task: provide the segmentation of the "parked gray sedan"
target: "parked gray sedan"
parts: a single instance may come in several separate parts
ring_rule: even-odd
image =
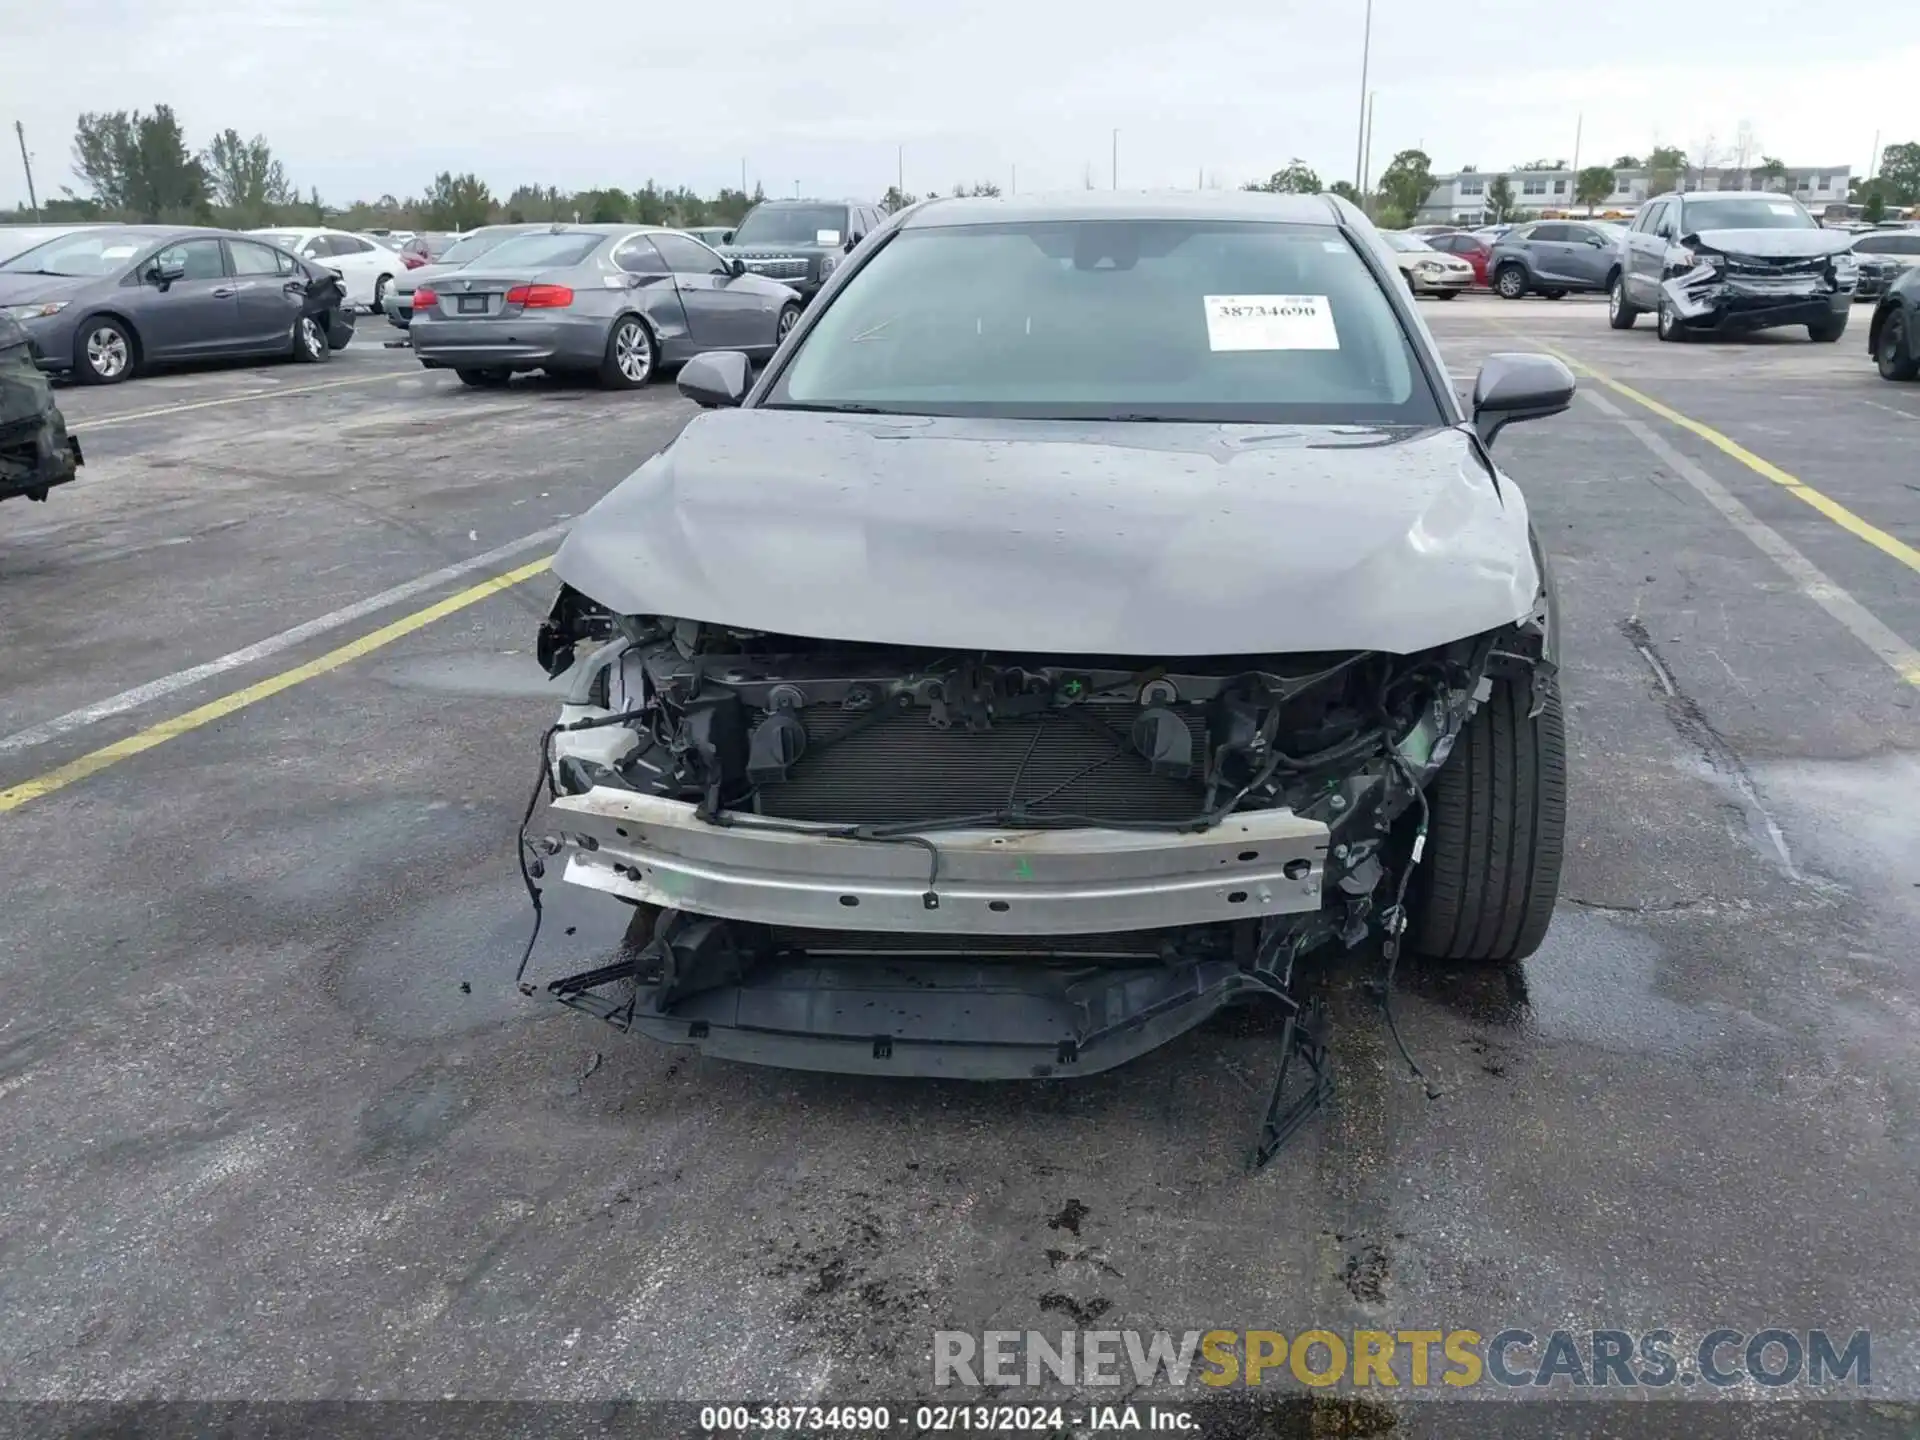
[[[464,269],[414,289],[410,332],[414,351],[427,368],[452,368],[470,385],[502,384],[516,371],[595,373],[609,387],[630,388],[646,384],[657,370],[711,350],[738,350],[755,357],[770,356],[801,313],[800,296],[784,284],[748,274],[740,261],[726,259],[681,231],[629,225],[581,225],[515,237]]]

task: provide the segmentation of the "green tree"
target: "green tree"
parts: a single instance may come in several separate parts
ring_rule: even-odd
[[[1689,169],[1685,153],[1680,147],[1656,147],[1648,158],[1647,165],[1651,172],[1650,181],[1650,194],[1659,194],[1677,188]]]
[[[1516,170],[1523,171],[1548,171],[1566,169],[1568,163],[1564,160],[1537,159],[1512,167]]]
[[[1317,173],[1299,158],[1295,156],[1286,167],[1275,172],[1264,181],[1251,181],[1242,186],[1243,190],[1271,193],[1319,194],[1324,188]]]
[[[997,197],[1002,193],[999,186],[989,180],[968,185],[956,184],[951,192],[954,197],[980,196]]]
[[[1624,154],[1614,159],[1613,168],[1630,170],[1642,168],[1640,158],[1631,154]]]
[[[1342,180],[1334,183],[1330,188],[1330,193],[1338,196],[1357,206],[1363,206],[1363,198],[1352,183]]]
[[[1762,156],[1760,163],[1750,171],[1750,181],[1756,189],[1764,191],[1784,188],[1788,173],[1787,167],[1779,158],[1772,156]]]
[[[1920,141],[1887,145],[1881,153],[1878,173],[1875,178],[1883,183],[1889,202],[1903,206],[1920,204]]]
[[[73,167],[106,212],[146,223],[207,219],[209,200],[207,174],[185,144],[183,133],[170,107],[162,104],[149,115],[139,111],[84,113],[77,120],[73,149]]]
[[[916,203],[921,198],[910,192],[903,191],[896,185],[890,185],[880,203],[881,207],[889,213],[895,213]]]
[[[250,141],[244,139],[231,127],[216,135],[199,160],[207,175],[214,202],[228,212],[222,217],[237,227],[259,226],[271,221],[282,208],[297,204],[298,195],[263,135],[256,134]]]
[[[1379,199],[1408,218],[1416,215],[1432,188],[1431,161],[1425,152],[1418,149],[1406,149],[1397,153],[1381,173],[1378,188]]]
[[[1885,220],[1887,205],[1883,188],[1876,182],[1869,186],[1869,194],[1863,206],[1862,219],[1870,224],[1878,225]]]
[[[1516,201],[1508,178],[1504,173],[1496,176],[1487,185],[1485,197],[1486,206],[1496,223],[1506,222],[1516,210]]]
[[[1577,173],[1574,183],[1574,197],[1577,203],[1586,204],[1590,215],[1593,207],[1604,201],[1612,193],[1615,183],[1615,172],[1611,166],[1588,166]]]
[[[423,218],[428,228],[439,230],[467,230],[486,223],[492,216],[495,203],[487,186],[471,172],[456,176],[448,172],[441,172],[430,185],[423,199]]]

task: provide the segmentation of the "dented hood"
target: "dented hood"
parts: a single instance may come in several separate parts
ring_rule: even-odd
[[[1767,259],[1801,259],[1840,254],[1851,250],[1852,237],[1842,232],[1820,229],[1810,230],[1757,228],[1753,229],[1709,229],[1685,237],[1683,244],[1702,246],[1721,253]]]
[[[1510,482],[1490,477],[1466,432],[854,416],[744,408],[708,412],[580,518],[552,567],[568,585],[619,613],[659,614],[812,637],[934,647],[1159,656],[1360,649],[1410,652],[1497,627],[1531,612],[1538,588],[1523,499]]]

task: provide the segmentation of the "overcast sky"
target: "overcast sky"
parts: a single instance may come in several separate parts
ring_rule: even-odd
[[[295,182],[332,203],[418,193],[437,170],[474,170],[502,197],[519,182],[634,188],[649,178],[711,190],[746,175],[773,193],[879,195],[894,179],[899,145],[910,191],[986,179],[1027,190],[1110,183],[1111,130],[1118,127],[1121,187],[1237,185],[1301,155],[1329,182],[1354,175],[1364,0],[1220,0],[1192,5],[1097,0],[702,0],[693,4],[485,0],[0,0],[7,55],[0,122],[24,121],[41,194],[77,183],[68,166],[77,112],[172,104],[197,148],[221,127],[266,134]],[[1893,0],[1677,7],[1668,0],[1608,0],[1560,12],[1520,0],[1375,0],[1370,86],[1377,91],[1373,172],[1401,147],[1422,145],[1440,170],[1574,156],[1576,120],[1584,114],[1581,164],[1716,138],[1725,147],[1747,121],[1761,149],[1794,164],[1867,166],[1872,145],[1919,139],[1920,36]],[[12,135],[0,153],[0,205],[26,198]]]

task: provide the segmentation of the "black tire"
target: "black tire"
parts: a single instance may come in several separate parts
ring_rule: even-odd
[[[630,314],[619,317],[611,328],[598,375],[599,383],[607,389],[635,389],[643,387],[651,381],[658,366],[658,351],[650,329],[640,317]]]
[[[1688,337],[1688,333],[1667,297],[1663,294],[1658,302],[1657,317],[1657,333],[1660,340],[1671,343],[1683,343]]]
[[[511,371],[504,369],[486,369],[458,368],[456,373],[461,382],[474,388],[497,388],[507,385],[511,379]]]
[[[802,312],[802,307],[796,303],[790,303],[782,307],[776,323],[776,347],[783,342],[793,328],[797,324]]]
[[[1439,300],[1451,300],[1457,297],[1458,292],[1451,290],[1433,291],[1432,298]]]
[[[1920,355],[1916,349],[1906,315],[1897,304],[1886,316],[1877,335],[1874,353],[1877,370],[1883,379],[1896,382],[1911,382],[1920,377]]]
[[[292,359],[298,363],[311,364],[325,363],[332,354],[325,315],[303,312],[294,323],[290,339]]]
[[[1566,809],[1566,743],[1562,708],[1556,685],[1538,717],[1530,717],[1532,682],[1502,679],[1468,724],[1428,791],[1430,817],[1425,862],[1416,872],[1409,943],[1421,954],[1438,959],[1508,965],[1530,956],[1540,946],[1554,913],[1564,852]]]
[[[1517,300],[1524,298],[1529,288],[1525,268],[1518,264],[1510,263],[1499,267],[1493,278],[1493,289],[1502,299]]]
[[[1843,312],[1823,323],[1808,325],[1809,338],[1816,343],[1835,343],[1842,337],[1847,327],[1849,312]]]
[[[388,275],[383,275],[377,278],[370,308],[372,314],[385,314],[385,297],[387,289],[391,282],[392,277]]]
[[[1628,298],[1623,276],[1617,273],[1611,279],[1609,286],[1609,324],[1611,329],[1624,330],[1632,328],[1641,312]]]
[[[140,355],[133,332],[124,323],[109,317],[95,317],[81,326],[75,337],[74,375],[80,383],[106,385],[122,383],[136,372],[139,366]]]

